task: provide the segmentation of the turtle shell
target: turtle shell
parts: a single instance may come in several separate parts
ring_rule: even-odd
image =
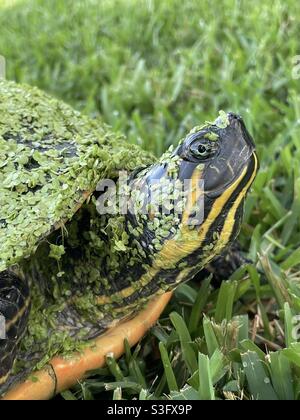
[[[32,254],[36,249],[41,239],[70,219],[87,198],[95,189],[100,179],[110,177],[116,177],[119,170],[124,169],[131,170],[149,160],[149,156],[138,148],[127,143],[122,136],[111,133],[105,125],[98,120],[94,120],[80,114],[64,103],[49,96],[36,88],[20,85],[4,80],[0,80],[0,195],[1,199],[0,222],[0,272]]]
[[[64,103],[49,96],[38,89],[4,80],[0,80],[0,196],[1,200],[0,221],[0,272],[18,263],[23,264],[25,258],[34,254],[42,240],[71,219],[76,212],[93,192],[101,179],[108,178],[116,179],[120,170],[132,171],[138,167],[153,162],[153,157],[136,146],[127,143],[123,136],[113,133],[98,119],[92,119],[82,115]],[[100,337],[95,342],[91,342],[92,358],[88,346],[86,355],[74,354],[74,358],[63,359],[58,357],[49,363],[62,382],[55,392],[64,389],[74,383],[84,375],[86,371],[105,363],[105,351],[111,351],[121,355],[126,335],[134,345],[159,315],[164,305],[160,299],[154,306],[154,309],[141,314],[127,326],[123,326],[117,334],[110,332],[108,338]],[[46,388],[41,394],[39,386],[33,389],[33,382],[29,380],[15,389],[32,398],[44,398],[53,394],[52,383],[47,383],[47,369],[39,373],[42,382],[46,379]]]
[[[43,369],[36,371],[25,380],[16,385],[6,393],[2,399],[7,400],[45,400],[53,398],[55,395],[75,385],[81,380],[85,379],[89,372],[102,367],[106,364],[106,356],[111,353],[117,358],[121,356],[125,350],[125,338],[130,346],[134,346],[153,325],[159,317],[172,296],[172,292],[168,292],[151,300],[147,305],[145,309],[135,316],[135,317],[112,328],[99,337],[91,341],[89,346],[79,353],[75,353],[67,358],[60,356],[53,358]]]

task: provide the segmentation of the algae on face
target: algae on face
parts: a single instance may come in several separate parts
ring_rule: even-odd
[[[228,116],[225,111],[221,110],[220,112],[219,110],[219,117],[215,120],[214,124],[219,128],[223,129],[227,128],[230,124]]]

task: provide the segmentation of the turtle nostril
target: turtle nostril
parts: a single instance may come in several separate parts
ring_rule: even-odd
[[[231,127],[240,128],[238,127],[244,126],[244,123],[242,117],[240,115],[230,112],[227,114]]]
[[[229,112],[228,115],[229,120],[231,121],[235,120],[240,121],[242,121],[242,117],[239,115],[232,112]]]

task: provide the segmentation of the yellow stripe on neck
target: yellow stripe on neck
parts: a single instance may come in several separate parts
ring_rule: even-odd
[[[191,195],[187,205],[187,209],[183,217],[183,222],[180,231],[180,240],[172,238],[164,243],[162,249],[156,256],[154,264],[143,276],[132,285],[110,296],[101,296],[97,298],[97,304],[107,304],[113,302],[115,298],[127,298],[132,295],[135,291],[148,285],[155,276],[163,269],[173,268],[178,262],[198,249],[204,241],[211,226],[215,221],[234,192],[238,187],[247,173],[247,167],[245,167],[240,175],[236,180],[220,197],[216,199],[208,216],[199,231],[191,231],[187,223],[192,207],[196,201],[200,196],[199,191]],[[230,230],[228,227],[235,215],[238,207],[241,201],[255,177],[257,169],[257,159],[254,153],[255,163],[255,169],[248,183],[241,191],[238,198],[227,216],[226,221],[221,236],[223,235],[223,241],[230,240],[229,234]],[[197,167],[192,176],[192,186],[199,177],[199,170]],[[183,274],[188,275],[189,267],[179,274],[179,279],[183,278]]]
[[[7,322],[5,326],[6,326],[6,332],[8,332],[13,325],[20,319],[21,319],[24,314],[29,307],[30,303],[30,298],[31,297],[27,298],[24,304],[17,314],[16,314],[14,318]]]
[[[197,202],[199,202],[200,198],[204,195],[204,191],[200,188],[199,183],[200,180],[202,176],[202,169],[198,168],[197,167],[194,171],[189,185],[190,193],[187,200],[187,204],[183,214],[182,221],[183,226],[188,226],[188,224],[191,214],[194,210],[196,206]]]
[[[156,256],[155,264],[152,268],[167,268],[172,266],[198,249],[203,243],[210,228],[222,211],[224,207],[247,173],[247,167],[245,167],[241,174],[237,179],[221,196],[216,199],[208,216],[197,232],[194,228],[192,232],[187,224],[182,224],[180,231],[180,238],[173,238],[165,242],[161,251]]]
[[[228,243],[232,235],[236,217],[236,213],[242,201],[255,178],[257,172],[258,166],[258,160],[254,152],[253,156],[255,161],[253,173],[249,181],[246,185],[241,191],[235,202],[228,213],[221,233],[217,244],[215,248],[217,254],[219,254],[222,250]]]
[[[249,181],[245,187],[241,191],[238,197],[228,213],[219,238],[216,245],[214,247],[214,252],[207,256],[203,261],[203,266],[207,265],[212,259],[216,255],[220,254],[224,248],[225,248],[229,241],[233,232],[233,228],[235,223],[236,213],[243,199],[251,185],[256,175],[258,167],[258,162],[257,157],[254,152],[255,166],[251,177]],[[180,272],[176,279],[177,284],[183,280],[185,276],[187,277],[194,268],[195,267],[191,267]]]

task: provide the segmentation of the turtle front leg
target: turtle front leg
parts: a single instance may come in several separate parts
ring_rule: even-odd
[[[18,344],[26,329],[30,307],[29,287],[26,281],[21,279],[13,273],[8,271],[0,272],[0,395],[2,390],[2,389],[8,378],[16,356]]]

